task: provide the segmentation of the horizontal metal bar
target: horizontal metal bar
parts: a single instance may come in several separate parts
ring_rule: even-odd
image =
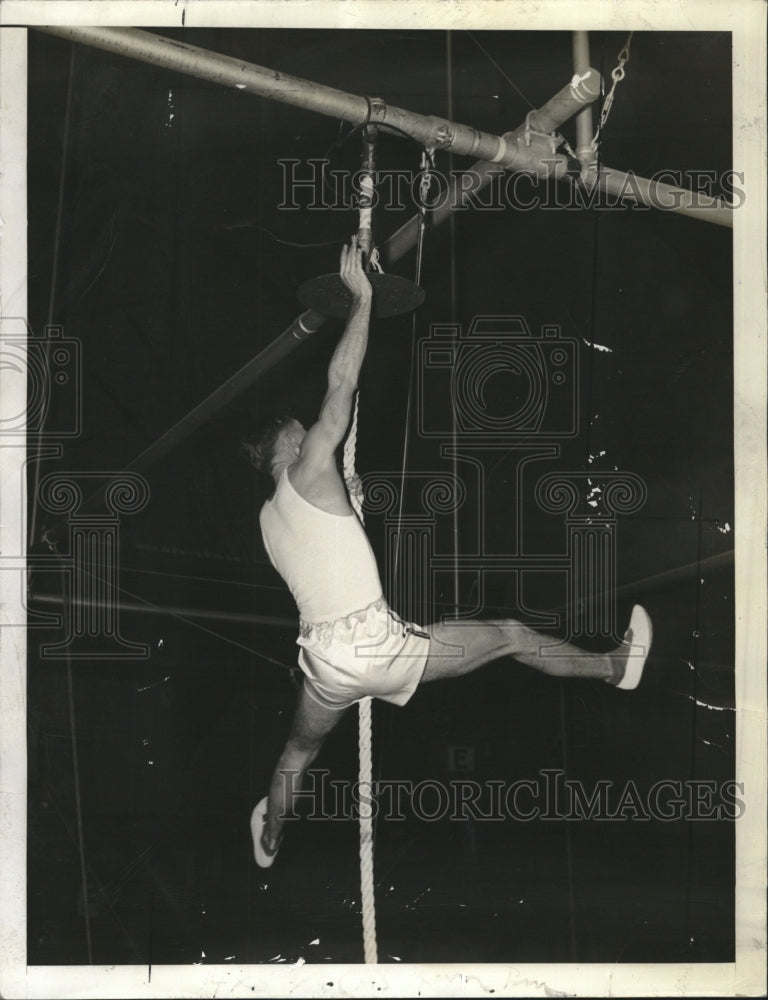
[[[137,29],[98,27],[53,26],[44,29],[51,34],[214,82],[360,124],[366,120],[370,109],[366,99]],[[276,339],[132,460],[127,469],[144,473],[281,360],[325,322],[325,317],[310,309],[291,323]],[[488,159],[501,156],[500,164],[530,165],[530,152],[518,144],[518,138],[526,132],[526,124],[500,138],[468,127],[374,103],[372,120],[395,126],[427,144],[443,145],[455,153],[477,153]],[[531,113],[527,127],[540,131],[552,131],[600,93],[601,79],[594,70],[576,85],[567,84],[541,110]],[[416,244],[417,229],[414,218],[380,248],[388,264],[396,261]],[[475,166],[489,169],[478,179],[482,185],[490,179],[494,167],[481,158]],[[450,213],[450,207],[432,221],[439,225]]]
[[[134,28],[115,27],[51,25],[40,27],[42,31],[83,44],[214,83],[344,119],[358,124],[365,120],[368,108],[365,98],[313,83],[225,55],[196,47],[175,39]]]
[[[543,156],[540,143],[529,142],[530,132],[551,133],[598,97],[602,83],[599,73],[591,69],[575,77],[540,109],[530,113],[525,124],[499,137],[429,116],[422,116],[376,102],[371,109],[366,99],[137,29],[94,27],[53,26],[42,29],[52,34],[241,90],[360,124],[370,115],[382,125],[392,124],[428,145],[433,144],[456,152],[482,155],[465,173],[452,181],[450,195],[432,215],[433,226],[442,223],[457,207],[464,206],[501,171],[509,169],[563,179],[568,174],[566,157],[556,154]],[[310,309],[296,319],[262,351],[176,423],[126,467],[132,471],[145,472],[204,423],[293,351],[300,343],[320,328],[327,318]],[[413,216],[381,246],[382,259],[389,267],[417,244],[418,216]],[[692,205],[693,194],[682,191],[677,211],[731,226],[730,210],[718,203],[699,209]],[[603,182],[608,190],[621,188],[629,175],[606,169]],[[650,181],[639,187],[645,191]]]
[[[405,133],[428,147],[448,149],[454,154],[477,156],[487,160],[505,163],[514,150],[508,151],[505,138],[478,130],[470,126],[388,105],[379,99],[372,103],[368,99],[221,54],[202,49],[174,39],[133,28],[66,26],[47,26],[43,30],[67,39],[245,92],[360,125],[368,120]],[[575,98],[581,106],[596,98],[600,91],[600,74],[590,69],[583,78],[574,79],[554,100],[569,106]]]
[[[685,215],[725,227],[733,228],[733,208],[726,202],[699,192],[695,192],[611,168],[600,166],[598,183],[602,191],[611,195],[624,198],[638,200],[643,204],[662,211],[669,211]]]
[[[548,151],[544,157],[539,143],[527,143],[531,131],[548,134],[556,130],[599,94],[600,78],[597,73],[587,90],[576,92],[570,84],[563,88],[541,108],[530,113],[526,122],[504,135],[507,151],[504,163],[495,163],[484,160],[475,161],[464,173],[452,178],[446,196],[430,215],[432,226],[442,224],[456,208],[464,207],[497,176],[508,170],[529,172],[561,179],[568,173],[566,156]],[[389,237],[381,249],[385,264],[392,264],[416,245],[420,216],[415,215]]]

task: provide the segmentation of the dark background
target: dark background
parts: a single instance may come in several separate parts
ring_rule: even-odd
[[[562,684],[502,660],[467,678],[419,690],[405,710],[374,703],[374,770],[379,778],[514,781],[556,767],[590,787],[600,778],[645,789],[660,779],[726,781],[734,772],[733,670],[732,271],[730,230],[669,213],[624,208],[574,211],[543,208],[464,212],[427,236],[422,282],[428,299],[415,316],[381,322],[373,331],[362,380],[358,471],[399,475],[406,437],[408,473],[451,473],[449,384],[411,361],[411,341],[427,338],[431,322],[469,325],[477,315],[522,315],[535,337],[546,323],[576,343],[571,393],[552,399],[548,419],[565,426],[576,405],[578,432],[515,484],[515,450],[466,446],[487,468],[483,484],[460,462],[468,496],[458,516],[459,551],[471,552],[482,516],[486,552],[564,553],[564,519],[541,513],[532,497],[536,477],[547,472],[633,472],[647,484],[647,502],[617,522],[616,606],[621,630],[635,601],[644,603],[654,620],[655,642],[642,687],[631,695],[591,682]],[[63,639],[60,628],[32,629],[29,664],[29,963],[362,961],[356,823],[302,823],[291,830],[275,867],[265,874],[253,864],[247,822],[285,739],[295,700],[295,609],[260,545],[255,515],[267,494],[239,455],[239,441],[260,415],[286,403],[305,422],[315,418],[340,323],[332,322],[149,472],[150,503],[120,522],[121,635],[149,646],[147,659],[41,657],[40,645]],[[47,472],[116,472],[283,330],[300,310],[296,289],[309,277],[336,269],[340,244],[357,228],[353,210],[283,210],[281,158],[330,158],[334,170],[357,169],[358,136],[337,147],[339,122],[32,32],[29,36],[29,275],[31,327],[39,338],[50,320],[81,345],[83,431],[39,467]],[[379,960],[487,962],[727,961],[733,959],[733,827],[730,822],[406,822],[376,823]],[[515,128],[571,78],[570,36],[565,33],[453,33],[449,82],[445,32],[206,30],[176,32],[187,42],[419,112],[447,116],[449,85],[454,119],[497,134]],[[730,164],[730,37],[682,32],[637,34],[601,147],[604,163],[648,177],[658,170],[714,172],[713,194]],[[564,634],[565,576],[489,574],[481,604],[488,615],[554,615],[552,631]],[[61,596],[62,570],[40,539],[40,511],[31,550],[48,558],[32,576],[32,609],[51,614]],[[336,778],[356,778],[356,713],[350,711],[317,761]],[[381,136],[378,158],[383,169],[418,170],[419,148],[401,137]],[[453,607],[453,581],[447,572],[423,602],[397,610],[429,619]],[[503,370],[486,385],[488,411],[504,414],[525,388]],[[594,33],[591,60],[608,81],[625,35]],[[367,521],[386,581],[387,521],[373,511]],[[410,206],[376,213],[380,242],[414,212]],[[52,397],[47,430],[67,427],[72,396]],[[461,573],[457,603],[465,610],[478,601],[478,577]],[[453,552],[452,518],[436,518],[437,553]],[[451,746],[473,749],[473,770],[451,771]],[[406,428],[409,380],[425,385]],[[419,416],[446,435],[432,439],[419,433]],[[524,538],[514,535],[517,510],[523,511]],[[412,276],[413,253],[395,269]],[[561,130],[575,146],[573,122]]]

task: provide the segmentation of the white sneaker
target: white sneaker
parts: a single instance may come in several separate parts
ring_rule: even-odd
[[[629,626],[624,636],[623,642],[631,646],[626,663],[624,676],[617,686],[625,690],[632,690],[636,688],[641,680],[646,660],[650,651],[653,632],[652,624],[649,616],[643,607],[639,605],[634,605],[632,612]]]
[[[254,809],[251,816],[250,825],[253,844],[255,861],[261,868],[268,868],[272,866],[278,852],[282,838],[281,834],[275,847],[270,850],[266,844],[264,838],[265,826],[268,798],[264,797]]]

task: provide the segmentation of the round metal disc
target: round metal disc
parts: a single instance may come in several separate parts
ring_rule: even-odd
[[[413,311],[423,302],[425,295],[420,287],[407,279],[396,275],[374,272],[367,275],[373,290],[373,316],[377,318],[386,318]],[[298,297],[304,305],[330,317],[345,318],[349,311],[352,299],[351,293],[344,284],[339,274],[327,274],[312,279],[304,283],[298,290]]]

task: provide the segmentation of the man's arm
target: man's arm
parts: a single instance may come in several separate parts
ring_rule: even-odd
[[[353,236],[350,246],[342,248],[340,270],[342,280],[352,294],[352,305],[346,327],[333,354],[328,371],[328,387],[317,423],[310,428],[302,443],[301,452],[302,465],[325,464],[333,455],[344,436],[349,423],[354,395],[367,346],[372,294],[371,286],[362,266],[362,252]]]

